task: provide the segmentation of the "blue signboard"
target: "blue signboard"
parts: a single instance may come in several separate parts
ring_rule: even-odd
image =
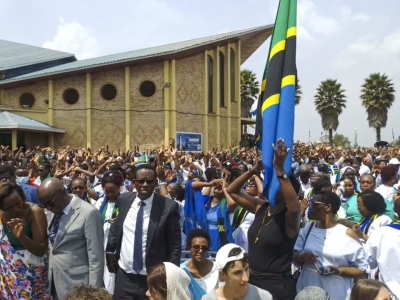
[[[202,134],[200,133],[176,132],[176,141],[177,149],[180,150],[188,152],[198,152],[202,151]]]

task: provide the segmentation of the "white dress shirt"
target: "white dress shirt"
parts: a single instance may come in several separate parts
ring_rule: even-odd
[[[400,268],[400,230],[387,226],[382,226],[374,231],[366,243],[364,248],[367,254],[368,261],[371,268],[372,269],[379,267],[379,280],[387,285],[390,291],[398,298],[400,298],[400,280],[399,276]]]
[[[120,256],[119,263],[120,268],[127,273],[137,274],[133,269],[134,245],[137,215],[140,208],[140,199],[137,195],[128,212],[123,224],[123,234],[122,239]],[[154,196],[154,192],[148,199],[143,200],[146,204],[143,208],[143,228],[142,235],[143,239],[142,244],[143,264],[143,268],[139,274],[142,275],[147,275],[146,264],[146,254],[147,236],[152,206]]]
[[[307,184],[304,184],[302,180],[300,178],[299,182],[300,180],[301,188],[301,192],[304,192],[304,197],[306,197],[311,189],[312,188],[310,180],[308,180]]]

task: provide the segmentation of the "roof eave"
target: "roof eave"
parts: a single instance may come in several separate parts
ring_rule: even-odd
[[[56,128],[43,128],[32,126],[11,125],[10,125],[1,125],[0,128],[0,130],[9,130],[13,129],[29,131],[34,132],[60,133],[65,133],[66,131],[62,129]]]
[[[186,52],[193,52],[193,50],[198,49],[200,53],[206,50],[209,50],[220,44],[228,42],[232,42],[246,38],[248,38],[253,35],[257,35],[262,32],[270,30],[275,25],[268,25],[261,28],[258,28],[235,36],[231,36],[214,41],[210,41],[199,45],[195,45],[182,49],[146,56],[138,57],[117,61],[105,63],[98,65],[88,66],[67,70],[63,70],[56,72],[34,76],[6,82],[2,83],[0,80],[0,88],[4,89],[11,88],[22,85],[27,82],[37,82],[40,77],[40,81],[46,80],[50,78],[54,79],[56,77],[66,77],[72,74],[82,74],[84,70],[87,73],[94,70],[99,72],[112,66],[116,67],[120,66],[124,66],[143,61],[152,60],[157,57],[161,61],[171,59],[178,54],[183,54]]]

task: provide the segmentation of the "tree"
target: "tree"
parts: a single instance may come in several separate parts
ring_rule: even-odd
[[[333,143],[333,130],[336,131],[338,127],[339,123],[338,117],[346,106],[345,104],[346,102],[345,90],[342,89],[342,85],[335,80],[331,79],[326,80],[321,82],[321,83],[317,89],[317,93],[314,97],[315,99],[314,103],[317,111],[321,117],[321,121],[323,129],[329,131],[329,143],[332,147]]]
[[[388,112],[389,108],[393,105],[395,99],[394,95],[395,89],[394,91],[392,80],[388,78],[385,74],[373,73],[367,78],[362,86],[361,95],[362,106],[366,108],[367,115],[368,115],[367,119],[370,127],[375,128],[376,132],[376,140],[379,141],[381,140],[381,128],[386,127],[388,116]]]
[[[298,80],[296,85],[295,96],[295,105],[298,105],[300,102],[302,93],[301,86],[299,84],[299,80]]]
[[[344,148],[349,148],[351,147],[351,143],[349,139],[343,135],[341,134],[335,134],[333,137],[333,145],[334,147],[338,147],[340,146]]]
[[[259,82],[257,81],[256,74],[249,70],[245,69],[241,71],[241,117],[250,118],[251,116],[250,110],[259,93]]]

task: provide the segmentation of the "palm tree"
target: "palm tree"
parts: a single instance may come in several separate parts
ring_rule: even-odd
[[[385,74],[373,73],[367,78],[362,86],[361,95],[362,106],[366,108],[367,113],[368,117],[367,118],[369,126],[376,129],[376,137],[377,141],[381,141],[381,128],[386,127],[388,116],[388,111],[394,102],[394,91],[392,80],[388,78]]]
[[[256,74],[249,70],[245,69],[241,71],[241,117],[250,118],[251,116],[250,110],[254,102],[257,98],[259,91],[259,82],[257,81]]]
[[[296,85],[295,96],[295,105],[298,105],[300,102],[302,93],[301,86],[299,84],[299,80],[298,80]]]
[[[345,104],[346,102],[345,90],[342,89],[342,85],[335,80],[331,79],[326,80],[321,82],[321,83],[317,89],[317,94],[314,96],[315,100],[314,104],[315,104],[317,112],[320,114],[322,121],[322,125],[323,129],[329,131],[329,143],[332,147],[333,143],[333,130],[336,131],[338,127],[339,123],[338,117],[346,106]]]

